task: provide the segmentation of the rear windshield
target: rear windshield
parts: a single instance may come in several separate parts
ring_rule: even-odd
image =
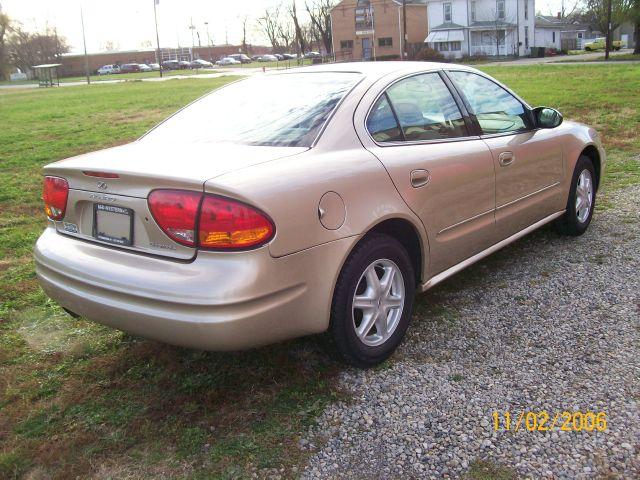
[[[238,82],[211,93],[181,111],[151,131],[144,137],[143,141],[161,141],[169,139],[185,143],[202,142],[220,142],[253,145],[310,147],[336,105],[362,77],[355,73],[317,72],[311,73],[285,74],[252,78]]]

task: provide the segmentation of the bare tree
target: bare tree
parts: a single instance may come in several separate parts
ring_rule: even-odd
[[[331,28],[331,9],[337,4],[337,0],[313,0],[310,2],[305,0],[305,7],[310,17],[313,28],[320,38],[327,53],[332,53],[333,46]]]
[[[289,14],[293,22],[296,40],[296,49],[298,53],[302,53],[304,54],[307,50],[307,44],[305,40],[300,21],[298,17],[296,5],[296,0],[292,0],[289,9]]]
[[[8,75],[9,66],[6,61],[7,56],[6,53],[6,38],[8,34],[10,29],[11,21],[7,14],[3,13],[1,5],[0,6],[0,79],[6,80]]]
[[[246,54],[248,53],[247,42],[247,29],[249,18],[246,14],[242,19],[242,30],[243,32],[241,48],[242,49],[242,53]]]
[[[565,19],[573,16],[579,9],[579,7],[583,0],[574,0],[571,2],[567,2],[567,0],[561,0],[561,8],[560,15],[561,19]]]
[[[12,63],[23,71],[30,69],[34,65],[45,63],[49,63],[59,60],[62,54],[69,52],[69,47],[64,37],[59,37],[56,31],[48,29],[43,33],[30,33],[18,25],[13,28],[7,42],[8,55]]]
[[[280,50],[280,6],[270,9],[266,9],[263,16],[258,19],[258,23],[271,44],[274,52]]]

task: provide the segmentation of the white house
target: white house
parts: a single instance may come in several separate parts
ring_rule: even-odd
[[[534,45],[535,11],[535,0],[427,0],[429,33],[425,42],[447,57],[460,58],[464,56],[529,55],[530,47]]]
[[[585,40],[595,38],[599,32],[593,31],[590,26],[561,19],[557,16],[536,15],[535,24],[535,39],[534,46],[541,47],[554,48],[560,50],[564,49],[571,50],[576,49],[581,50]]]

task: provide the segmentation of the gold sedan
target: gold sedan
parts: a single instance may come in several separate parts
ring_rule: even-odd
[[[330,330],[341,355],[351,364],[366,367],[382,362],[398,347],[408,327],[415,293],[425,291],[462,269],[545,224],[554,222],[562,234],[581,235],[589,226],[606,156],[595,130],[566,120],[552,108],[533,108],[500,83],[473,68],[437,63],[380,62],[319,66],[249,78],[213,92],[184,108],[133,143],[46,165],[43,196],[50,223],[34,247],[38,279],[47,293],[68,311],[128,332],[173,344],[208,350],[243,349]]]

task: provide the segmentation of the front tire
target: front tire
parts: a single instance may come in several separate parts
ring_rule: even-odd
[[[580,155],[574,171],[565,214],[556,222],[556,228],[561,234],[573,236],[578,236],[583,234],[587,229],[591,221],[594,209],[596,197],[596,178],[595,169],[592,161],[587,155]]]
[[[345,362],[353,366],[365,368],[379,364],[388,358],[401,343],[410,322],[415,292],[415,274],[408,254],[403,246],[396,240],[388,235],[378,234],[370,234],[357,245],[346,261],[339,276],[334,293],[331,313],[330,330],[338,350]]]

